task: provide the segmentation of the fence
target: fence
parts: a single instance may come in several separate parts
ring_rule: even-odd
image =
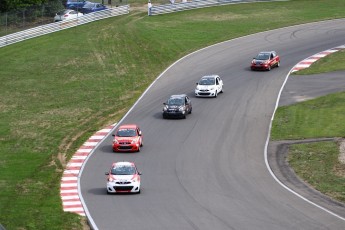
[[[25,40],[43,35],[54,32],[73,27],[91,22],[98,20],[121,15],[129,13],[129,5],[125,5],[96,12],[87,14],[75,19],[61,21],[40,26],[22,31],[7,35],[0,38],[0,47],[8,45]]]
[[[172,0],[171,0],[171,4],[158,5],[154,6],[154,5],[150,8],[152,9],[148,11],[148,15],[152,15],[150,16],[156,15],[170,13],[200,8],[209,7],[219,5],[233,4],[240,3],[246,3],[261,2],[282,1],[286,1],[284,0],[196,0],[190,1],[182,0],[182,2],[176,3]]]
[[[65,8],[64,4],[67,0],[51,0],[44,4],[40,5],[35,5],[7,12],[0,12],[0,37],[3,36],[20,31],[32,28],[38,26],[48,24],[53,22],[53,19],[56,13]],[[128,5],[128,0],[91,0],[92,2],[103,3],[106,7],[111,8],[119,6]]]

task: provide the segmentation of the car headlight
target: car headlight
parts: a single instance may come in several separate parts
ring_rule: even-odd
[[[163,111],[167,111],[168,107],[169,106],[164,106],[163,109]]]
[[[180,108],[179,106],[179,111],[184,111],[185,109],[184,105],[183,107],[182,105]]]
[[[255,60],[256,59],[252,60],[252,64],[255,64]]]
[[[117,139],[114,139],[113,142],[114,144],[118,144],[119,143]]]
[[[110,177],[108,178],[108,182],[114,182],[114,179]]]
[[[131,144],[135,144],[138,140],[139,139],[133,139],[131,143]]]

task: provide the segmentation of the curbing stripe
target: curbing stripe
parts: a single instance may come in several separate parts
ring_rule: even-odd
[[[303,60],[294,66],[291,72],[295,72],[309,67],[310,65],[321,58],[322,58],[330,54],[334,53],[343,49],[345,49],[345,45],[342,45],[325,51],[323,51],[307,58]]]
[[[86,216],[84,209],[79,196],[78,180],[78,176],[83,165],[88,156],[98,144],[101,141],[109,134],[116,124],[112,125],[98,131],[85,142],[75,153],[67,164],[62,176],[60,186],[60,195],[61,197],[63,210],[66,212],[72,212],[82,216]]]

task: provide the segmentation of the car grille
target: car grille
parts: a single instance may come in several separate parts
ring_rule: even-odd
[[[119,141],[119,144],[131,144],[131,142],[129,141]]]
[[[116,184],[130,184],[132,182],[124,181],[118,181],[120,182],[116,182]]]
[[[202,90],[199,91],[201,92],[208,92],[210,90],[204,89]]]
[[[132,146],[119,146],[119,149],[124,149],[125,150],[132,149]]]
[[[210,93],[206,92],[199,92],[199,95],[210,95]]]
[[[133,188],[133,186],[114,186],[115,191],[131,191]]]

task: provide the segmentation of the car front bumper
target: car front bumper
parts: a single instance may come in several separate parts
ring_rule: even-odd
[[[113,151],[118,152],[134,152],[139,151],[139,147],[140,149],[139,143],[134,143],[136,144],[113,144]]]
[[[198,97],[214,97],[216,94],[216,90],[195,90],[195,96]]]
[[[179,118],[180,117],[184,117],[186,116],[186,112],[184,111],[163,111],[163,117],[175,117]]]
[[[118,181],[114,182],[107,182],[107,192],[110,193],[136,193],[140,192],[140,182],[121,182]]]

